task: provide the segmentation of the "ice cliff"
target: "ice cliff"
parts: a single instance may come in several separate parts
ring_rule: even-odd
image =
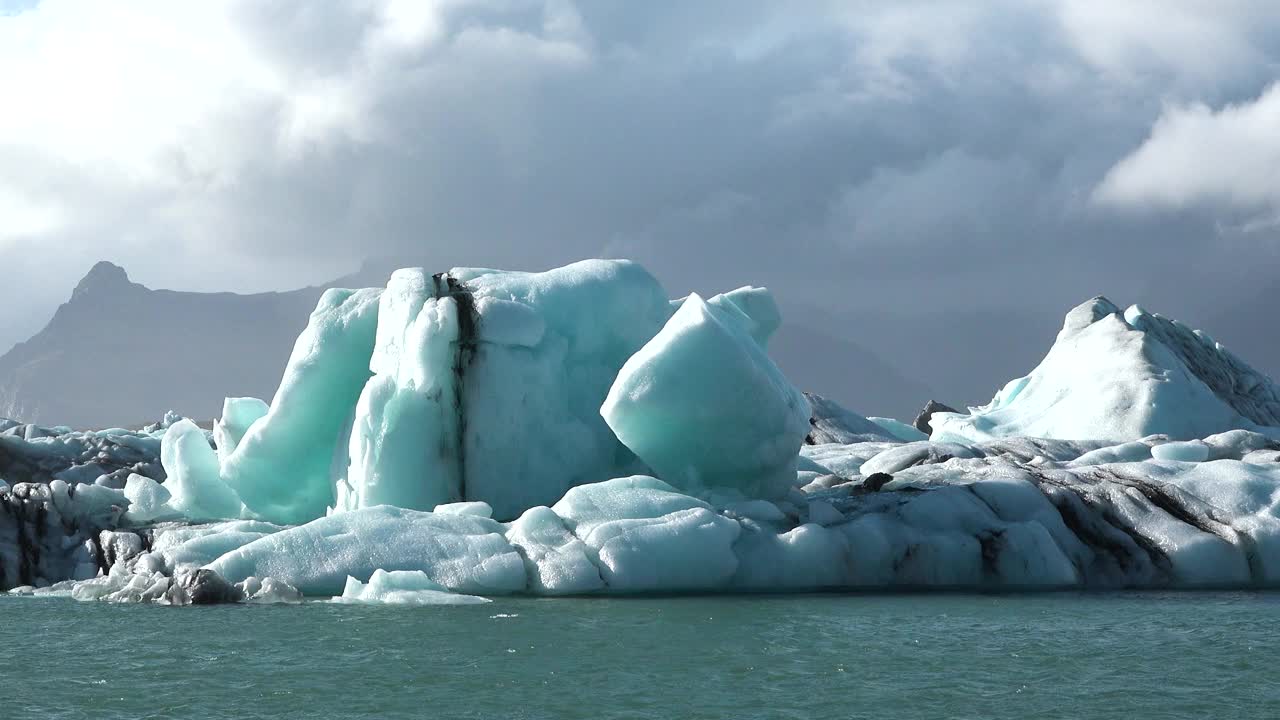
[[[693,294],[674,302],[646,270],[626,261],[589,261],[542,273],[400,270],[384,288],[327,291],[299,337],[275,399],[229,398],[212,434],[176,418],[149,432],[82,434],[11,428],[0,439],[0,472],[18,456],[28,477],[4,490],[0,530],[1,581],[23,592],[122,602],[293,601],[302,596],[338,596],[343,602],[466,603],[488,595],[928,587],[1259,587],[1280,585],[1280,403],[1273,384],[1206,336],[1165,318],[1096,298],[1071,311],[1046,359],[1028,376],[1009,383],[990,404],[961,415],[931,401],[915,424],[867,417],[792,386],[767,354],[780,314],[767,290],[749,287],[706,298]]]

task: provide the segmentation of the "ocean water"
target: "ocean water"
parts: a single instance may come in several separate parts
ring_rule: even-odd
[[[0,718],[68,718],[744,718],[1277,718],[1280,710],[1280,593],[1057,593],[1034,595],[854,595],[661,597],[614,599],[500,599],[482,606],[409,608],[331,605],[176,608],[79,603],[69,600],[0,597],[0,633],[6,657],[0,676]]]

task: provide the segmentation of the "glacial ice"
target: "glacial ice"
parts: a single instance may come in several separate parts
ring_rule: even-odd
[[[891,430],[884,425],[869,418],[865,418],[843,407],[834,401],[815,393],[806,392],[804,394],[811,407],[811,415],[809,420],[811,427],[805,443],[809,445],[818,445],[834,443],[847,444],[870,442],[895,442],[903,439],[899,434]],[[921,432],[910,436],[910,440],[927,439]]]
[[[239,517],[243,509],[240,498],[222,479],[217,455],[200,428],[189,420],[183,420],[169,427],[164,436],[161,455],[162,463],[170,474],[164,486],[171,496],[166,505],[180,516],[196,521]]]
[[[738,566],[732,547],[740,532],[739,524],[713,511],[707,503],[681,493],[663,481],[648,476],[634,476],[573,488],[550,509],[563,520],[565,525],[585,546],[589,557],[596,563],[605,586],[616,591],[686,590],[715,588],[729,578]]]
[[[752,334],[758,331],[750,317],[731,302],[705,302],[696,293],[688,297],[660,332],[623,365],[600,411],[617,437],[668,483],[695,493],[717,488],[737,490],[747,497],[780,497],[794,484],[798,451],[810,429],[811,408],[804,396],[789,383]]]
[[[555,502],[572,485],[607,479],[636,468],[635,458],[618,442],[599,415],[599,407],[621,365],[660,329],[670,313],[664,292],[653,277],[637,265],[623,261],[586,261],[540,274],[461,268],[434,277],[417,268],[395,272],[382,300],[370,380],[359,400],[351,440],[349,473],[337,485],[338,509],[349,510],[385,503],[422,510],[461,499],[488,502],[497,518],[511,519],[528,507]]]
[[[929,436],[895,419],[868,418],[791,386],[765,353],[780,316],[767,290],[747,287],[704,300],[695,294],[671,303],[655,280],[637,264],[591,260],[540,274],[462,268],[435,276],[413,269],[396,272],[385,289],[327,293],[298,342],[275,400],[229,399],[211,434],[174,415],[147,430],[80,432],[0,421],[0,589],[111,602],[296,602],[303,596],[338,596],[342,602],[460,603],[472,596],[883,588],[1280,587],[1280,402],[1273,384],[1202,333],[1132,307],[1125,313],[1101,297],[1072,310],[1045,361],[967,416],[927,406]]]
[[[1106,298],[1097,297],[1072,309],[1045,360],[1027,376],[1010,381],[987,406],[972,408],[970,414],[937,413],[932,416],[932,439],[964,442],[1011,436],[1122,442],[1162,433],[1178,440],[1191,440],[1233,429],[1258,430],[1280,424],[1280,388],[1207,336],[1161,316],[1149,314],[1135,306],[1123,312]]]
[[[124,517],[129,524],[138,525],[147,523],[165,515],[169,510],[169,503],[172,497],[170,490],[163,485],[148,477],[131,473],[125,483],[124,494],[129,503]]]
[[[490,603],[489,599],[480,596],[452,593],[434,581],[423,571],[385,571],[380,569],[373,572],[367,583],[348,577],[341,595],[334,598],[334,602],[347,603],[402,605],[469,605]]]
[[[262,537],[226,553],[206,566],[230,582],[240,582],[249,577],[270,577],[286,582],[306,595],[334,595],[342,593],[348,576],[366,581],[375,570],[419,570],[450,591],[473,594],[509,594],[526,589],[524,561],[505,539],[502,526],[493,520],[474,515],[430,513],[385,506],[377,506],[336,514]]]
[[[257,398],[248,397],[244,398],[225,398],[221,418],[215,423],[213,435],[220,463],[225,463],[233,453],[252,425],[270,412],[270,405]]]
[[[381,290],[330,290],[325,292],[294,347],[279,388],[267,414],[251,424],[235,448],[221,464],[220,479],[240,498],[250,516],[278,523],[300,523],[319,517],[334,503],[333,470],[335,463],[345,463],[345,440],[357,400],[368,378]],[[218,517],[235,518],[241,515],[224,513]]]

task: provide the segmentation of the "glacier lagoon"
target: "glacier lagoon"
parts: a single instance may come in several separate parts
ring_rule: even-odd
[[[633,262],[595,260],[536,274],[461,267],[436,275],[414,267],[394,272],[385,288],[326,291],[300,335],[274,399],[229,398],[211,432],[175,415],[139,432],[119,429],[83,432],[0,421],[0,584],[13,595],[184,605],[227,602],[286,603],[336,596],[345,604],[458,604],[512,595],[603,595],[697,591],[740,592],[858,589],[1269,588],[1280,582],[1280,389],[1209,336],[1136,306],[1124,310],[1099,296],[1071,310],[1042,364],[998,391],[990,404],[960,412],[933,403],[913,422],[867,417],[793,386],[769,358],[768,345],[782,318],[768,290],[748,286],[704,299],[696,294],[672,300],[654,277]]]
[[[730,717],[753,718],[1137,718],[1189,717],[1272,718],[1280,697],[1273,670],[1280,658],[1280,631],[1272,620],[1280,606],[1280,595],[1265,593],[1072,593],[1007,595],[929,594],[589,598],[501,598],[482,606],[419,608],[313,603],[290,607],[230,605],[182,609],[0,597],[0,642],[21,651],[21,662],[3,674],[6,719],[16,720],[225,717],[234,718],[615,718]]]

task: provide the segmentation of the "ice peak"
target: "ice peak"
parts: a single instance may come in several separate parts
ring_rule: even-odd
[[[1059,335],[1059,339],[1063,339],[1108,316],[1120,313],[1120,308],[1104,296],[1098,295],[1074,307],[1065,317],[1063,327]]]
[[[1067,440],[1130,441],[1156,434],[1187,440],[1230,430],[1273,432],[1280,427],[1280,387],[1202,332],[1133,304],[1122,313],[1118,306],[1100,295],[1072,309],[1066,316],[1062,331],[1042,362],[1029,375],[1010,381],[986,407],[974,408],[972,416],[942,415],[930,421],[933,440],[983,440],[995,437],[1026,436]]]

